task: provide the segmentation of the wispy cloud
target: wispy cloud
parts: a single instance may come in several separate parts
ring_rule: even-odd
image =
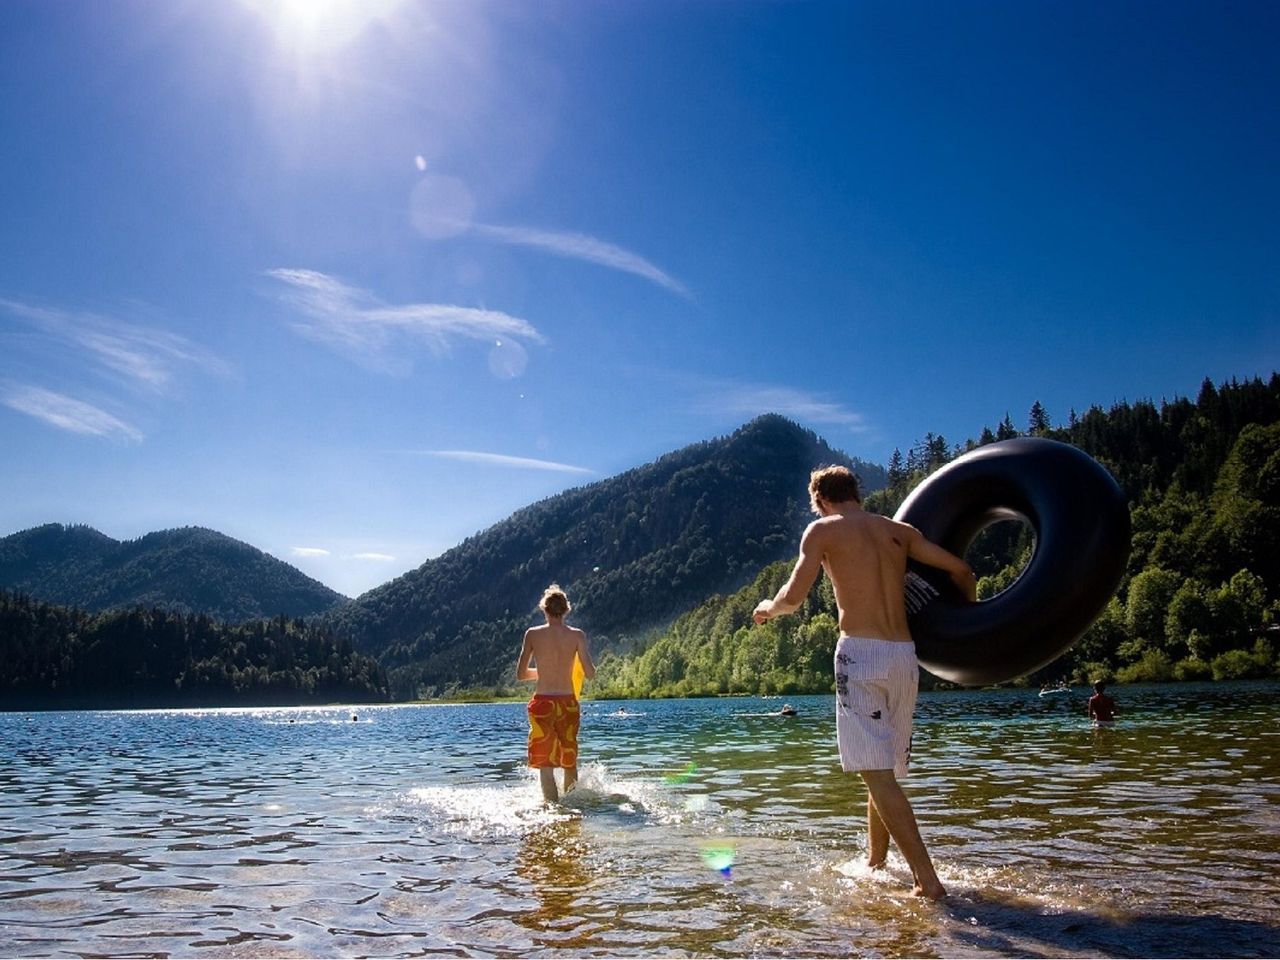
[[[295,331],[365,365],[391,370],[403,369],[403,351],[392,350],[406,339],[420,341],[436,354],[446,353],[453,341],[460,338],[483,341],[513,338],[539,343],[546,340],[528,321],[499,311],[434,303],[385,304],[367,291],[348,285],[332,276],[312,270],[279,268],[267,271],[267,275],[285,286],[281,298],[298,312],[290,324]]]
[[[46,335],[80,352],[91,363],[113,373],[131,385],[159,393],[166,393],[185,368],[195,368],[218,374],[227,373],[226,365],[208,350],[181,336],[167,331],[93,313],[73,312],[0,298],[0,310],[26,322]]]
[[[295,546],[291,548],[291,555],[296,557],[305,558],[314,558],[330,556],[330,550],[316,547],[301,547]]]
[[[478,451],[458,450],[427,450],[419,452],[423,455],[505,468],[528,469],[579,474],[595,474],[593,470],[586,468],[557,462]]]
[[[59,429],[78,434],[117,438],[133,442],[141,442],[145,437],[137,428],[93,405],[44,388],[28,385],[14,385],[7,388],[0,400],[5,406],[33,417]]]
[[[645,258],[618,246],[588,235],[568,232],[559,232],[516,226],[473,224],[471,228],[474,233],[503,243],[530,247],[564,257],[583,260],[642,277],[682,297],[688,298],[690,294],[686,286]]]
[[[870,432],[871,428],[864,415],[827,398],[790,387],[781,386],[718,382],[702,386],[705,392],[699,402],[702,407],[720,414],[748,417],[766,413],[777,413],[808,424],[830,425],[846,428],[856,433]]]
[[[387,563],[396,561],[396,557],[388,554],[373,552],[362,552],[360,553],[352,554],[350,558],[357,560]]]

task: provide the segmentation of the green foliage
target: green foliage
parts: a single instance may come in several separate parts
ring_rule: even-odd
[[[1257,658],[1247,650],[1233,649],[1214,657],[1210,664],[1213,678],[1220,681],[1229,681],[1259,677],[1266,675],[1266,666],[1259,663]]]
[[[1213,635],[1215,628],[1215,617],[1209,589],[1199,580],[1192,578],[1184,581],[1179,585],[1170,601],[1164,622],[1166,646],[1169,650],[1188,651],[1197,662],[1203,662],[1198,659],[1205,651],[1205,637]]]
[[[1270,622],[1280,588],[1280,490],[1280,374],[1266,381],[1233,382],[1216,387],[1206,379],[1196,401],[1122,403],[1105,412],[1095,407],[1063,429],[1045,434],[1080,446],[1106,466],[1130,496],[1133,537],[1128,577],[1109,606],[1065,658],[1078,674],[1082,665],[1110,665],[1118,679],[1167,679],[1166,664],[1172,664],[1173,678],[1263,674],[1274,668],[1251,652],[1257,636]],[[1218,659],[1234,649],[1249,657],[1249,667],[1240,656]]]
[[[1109,679],[1100,675],[1100,665],[1109,675],[1111,668],[1107,665],[1115,656],[1117,650],[1128,638],[1124,606],[1117,597],[1112,597],[1102,612],[1084,633],[1069,654],[1074,662],[1082,667],[1083,673],[1096,679]]]
[[[1189,657],[1177,662],[1174,666],[1174,679],[1181,681],[1193,681],[1206,680],[1212,678],[1212,669],[1209,663],[1197,657]]]
[[[140,606],[153,606],[184,613],[202,613],[217,619],[236,622],[272,616],[304,617],[319,614],[344,601],[344,597],[287,564],[244,543],[203,528],[190,527],[151,533],[135,541],[118,542],[88,527],[50,524],[0,538],[0,587],[19,591],[45,602],[95,611]]]
[[[1159,649],[1146,649],[1137,661],[1116,670],[1115,679],[1121,683],[1154,682],[1164,682],[1174,679],[1174,668],[1167,653]]]
[[[1141,572],[1130,582],[1126,612],[1126,625],[1131,639],[1141,641],[1147,645],[1162,646],[1166,635],[1165,620],[1173,598],[1179,587],[1179,576],[1173,572],[1154,566]]]
[[[373,659],[356,653],[348,642],[328,630],[285,617],[228,625],[201,614],[182,614],[155,608],[94,612],[45,604],[21,595],[0,591],[0,702],[8,709],[63,707],[89,708],[381,701],[388,698],[387,675]]]
[[[1110,683],[1115,682],[1115,675],[1110,665],[1104,662],[1085,661],[1077,664],[1070,673],[1071,682],[1075,684],[1090,685],[1099,681]]]

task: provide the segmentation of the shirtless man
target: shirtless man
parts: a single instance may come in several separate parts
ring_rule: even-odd
[[[517,667],[517,680],[536,682],[534,694],[527,707],[530,726],[528,741],[528,763],[539,770],[542,793],[548,803],[559,799],[554,773],[555,767],[563,768],[563,792],[567,793],[577,781],[577,738],[580,714],[573,678],[575,658],[580,661],[585,678],[594,677],[595,670],[584,632],[562,622],[571,608],[566,594],[554,583],[544,593],[539,605],[546,619],[545,625],[530,628],[525,633]]]
[[[833,584],[842,635],[835,649],[837,740],[843,770],[859,772],[868,789],[868,865],[875,870],[884,866],[891,836],[914,873],[914,895],[940,900],[946,895],[923,841],[912,808],[896,777],[905,775],[910,754],[912,716],[918,688],[918,666],[906,616],[903,585],[909,558],[943,570],[969,600],[976,600],[976,580],[968,563],[929,541],[912,526],[863,511],[856,477],[847,468],[836,466],[812,472],[809,486],[812,508],[819,517],[802,535],[799,559],[789,579],[774,598],[762,601],[753,612],[756,624],[797,611],[823,568]]]
[[[1114,721],[1116,710],[1116,704],[1113,698],[1105,693],[1106,685],[1105,681],[1099,680],[1093,684],[1094,695],[1088,700],[1088,712],[1090,719],[1097,723],[1110,723]]]

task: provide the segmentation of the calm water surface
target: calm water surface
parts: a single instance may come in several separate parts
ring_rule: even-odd
[[[1280,683],[1116,688],[1123,716],[1112,728],[1095,729],[1082,717],[1086,689],[1040,697],[1033,690],[926,694],[918,710],[915,763],[907,787],[951,898],[934,905],[908,897],[910,875],[896,859],[886,875],[865,871],[864,790],[836,763],[831,697],[792,698],[798,717],[769,716],[782,701],[739,699],[584,704],[582,788],[559,807],[545,807],[523,759],[523,705],[0,714],[0,956],[860,956],[1280,956]]]

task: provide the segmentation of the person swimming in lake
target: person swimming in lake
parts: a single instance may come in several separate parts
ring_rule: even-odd
[[[533,627],[525,632],[517,666],[517,680],[535,682],[534,694],[527,706],[530,729],[527,743],[528,765],[539,770],[542,793],[546,802],[557,802],[561,792],[567,793],[576,784],[580,707],[573,683],[574,659],[580,662],[585,678],[595,677],[595,670],[585,633],[563,623],[571,607],[565,592],[553,583],[544,593],[539,604],[546,620],[544,625]],[[558,790],[554,772],[557,767],[563,770],[563,785]]]
[[[1100,680],[1093,684],[1094,694],[1088,701],[1088,716],[1096,723],[1109,723],[1114,721],[1117,708],[1114,699],[1105,693],[1106,683]]]
[[[761,601],[752,615],[757,624],[797,611],[823,569],[831,580],[838,610],[841,635],[835,650],[837,743],[843,771],[860,773],[868,792],[868,865],[874,870],[885,866],[891,837],[914,873],[914,894],[936,900],[946,895],[923,841],[910,802],[896,778],[907,773],[919,669],[907,621],[904,584],[908,558],[944,570],[968,600],[975,600],[976,580],[968,563],[933,543],[910,525],[863,511],[857,477],[845,467],[835,466],[812,472],[809,487],[812,509],[820,517],[803,532],[798,560],[791,575],[775,597]]]

